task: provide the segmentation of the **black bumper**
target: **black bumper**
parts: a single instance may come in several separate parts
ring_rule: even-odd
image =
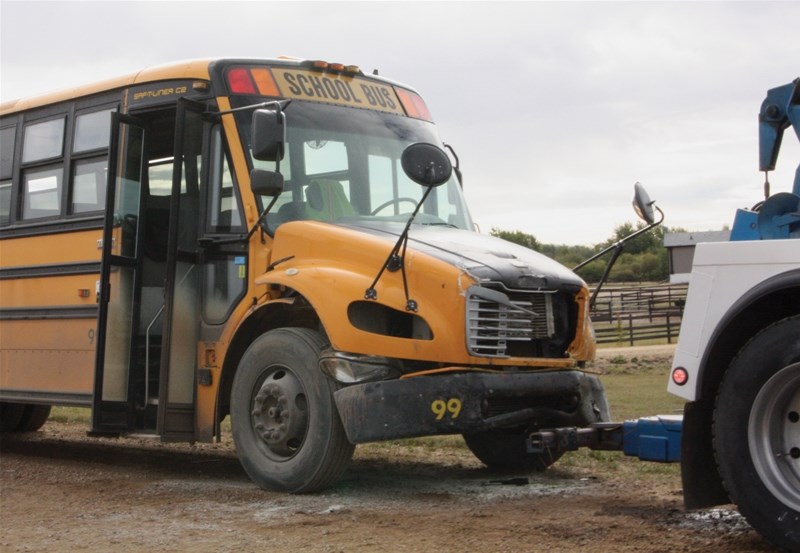
[[[577,371],[546,371],[548,372],[483,373],[477,372],[423,376],[406,379],[365,383],[349,386],[334,393],[336,403],[349,440],[354,444],[390,439],[441,434],[472,433],[496,428],[535,425],[581,426],[610,420],[604,389],[597,377]]]

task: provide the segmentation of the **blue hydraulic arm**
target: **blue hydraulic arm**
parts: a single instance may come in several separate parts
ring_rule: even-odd
[[[764,189],[765,200],[751,209],[739,209],[736,214],[730,237],[731,241],[800,238],[800,166],[797,167],[791,192],[780,192],[771,196],[769,180],[765,178]],[[765,99],[762,103],[759,115],[759,167],[765,174],[775,169],[785,129],[791,127],[800,141],[800,77],[789,84],[769,90]]]
[[[769,90],[765,99],[762,104],[759,115],[759,138],[760,170],[765,172],[774,170],[779,153],[784,131],[791,126],[800,141],[800,77],[789,84]],[[792,192],[800,197],[800,166],[798,166],[795,176]]]

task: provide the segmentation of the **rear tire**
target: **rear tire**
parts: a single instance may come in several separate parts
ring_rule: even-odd
[[[792,551],[800,551],[800,316],[793,316],[777,322],[753,337],[741,350],[730,366],[720,387],[714,415],[714,446],[719,470],[731,499],[754,528],[777,545]]]
[[[31,432],[38,431],[48,420],[51,410],[51,406],[45,405],[30,404],[25,406],[25,408],[22,419],[18,426],[17,431],[22,432]]]
[[[500,429],[463,435],[465,442],[474,455],[489,468],[499,470],[526,470],[543,471],[556,462],[563,454],[546,452],[542,453],[528,453],[527,448],[528,433],[525,428],[519,429]]]
[[[333,396],[336,385],[321,373],[318,366],[320,352],[325,344],[318,333],[304,328],[285,328],[267,332],[255,340],[244,354],[234,379],[231,397],[231,420],[233,436],[241,463],[250,477],[263,489],[296,493],[313,492],[328,487],[343,473],[352,457],[355,446],[348,441],[337,411]]]
[[[20,424],[24,417],[26,405],[13,403],[0,402],[0,432],[14,432],[18,430]]]

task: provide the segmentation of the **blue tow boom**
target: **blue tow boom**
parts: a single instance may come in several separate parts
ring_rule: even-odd
[[[527,450],[532,453],[575,451],[583,447],[587,447],[594,450],[622,451],[628,456],[633,456],[645,461],[666,462],[680,462],[682,419],[682,415],[660,415],[622,422],[596,423],[586,427],[567,427],[541,430],[530,434]]]

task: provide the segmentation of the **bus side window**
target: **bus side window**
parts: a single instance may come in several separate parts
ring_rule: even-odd
[[[10,221],[11,199],[11,187],[12,183],[9,179],[8,181],[0,181],[0,226],[8,225]]]
[[[23,170],[23,205],[22,218],[26,220],[57,216],[61,213],[61,201],[63,186],[63,165],[55,158],[60,158],[63,154],[64,135],[66,118],[61,117],[27,125],[24,129],[22,156],[23,164],[37,163],[37,165]],[[38,163],[49,160],[59,162],[59,164],[42,167]]]
[[[0,129],[0,226],[7,225],[10,223],[11,211],[11,194],[13,167],[13,159],[15,140],[16,127],[13,126]]]
[[[236,186],[226,157],[221,127],[217,126],[212,130],[211,143],[210,175],[208,221],[208,229],[212,232],[240,232],[244,231],[241,212],[241,207]]]
[[[104,210],[107,173],[107,153],[111,115],[114,109],[102,109],[104,110],[78,114],[75,120],[75,134],[72,146],[72,155],[73,161],[70,204],[70,214],[76,214]]]

